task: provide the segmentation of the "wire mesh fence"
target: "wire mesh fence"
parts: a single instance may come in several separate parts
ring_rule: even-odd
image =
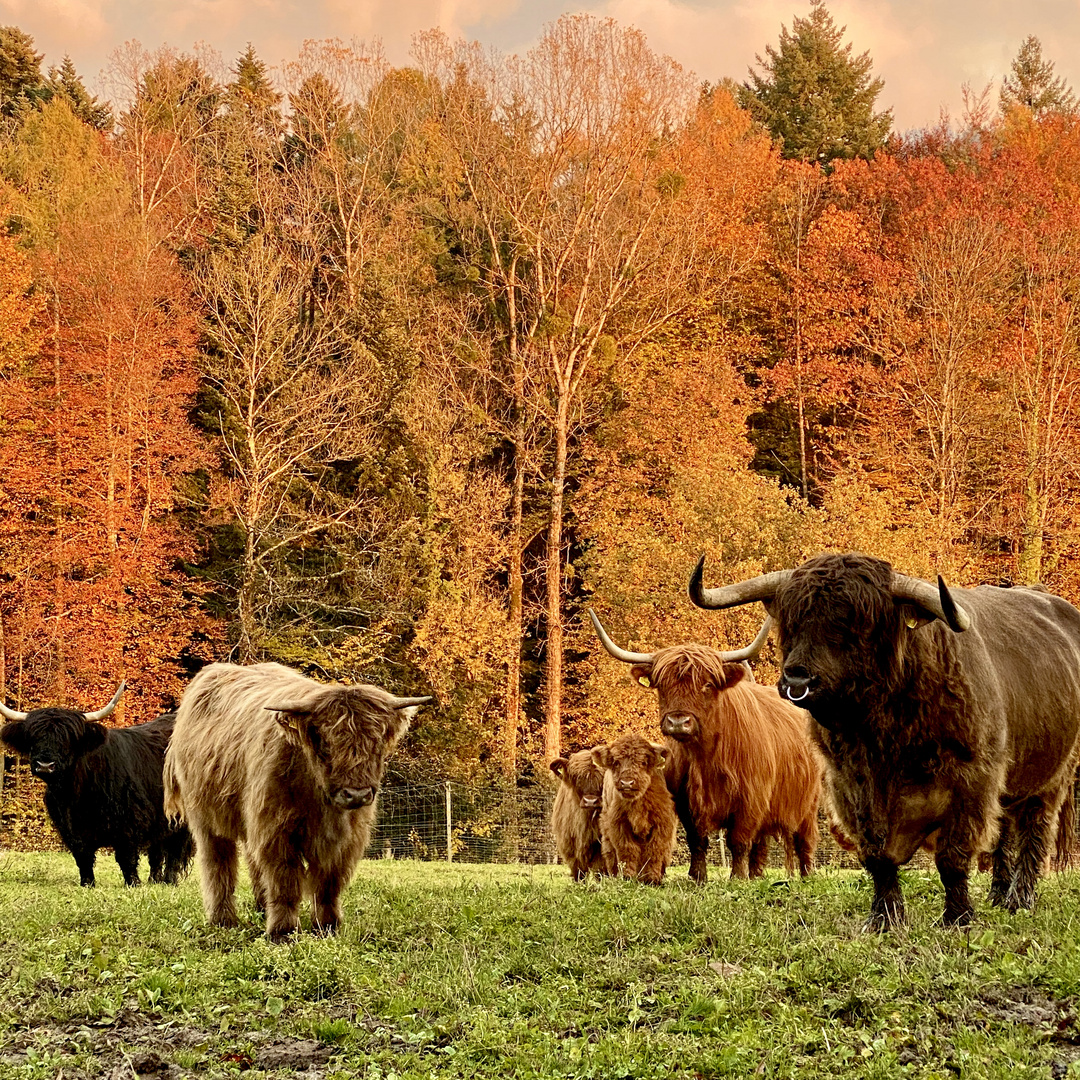
[[[372,859],[399,859],[475,863],[515,863],[542,864],[559,862],[549,826],[556,786],[539,784],[524,788],[494,785],[476,786],[444,781],[387,785],[381,790],[377,823],[366,856]],[[43,803],[44,785],[31,775],[27,762],[4,755],[0,786],[0,847],[25,851],[61,849],[62,845],[50,822]],[[816,860],[818,867],[858,867],[855,855],[838,847],[822,814]],[[723,841],[716,838],[710,846],[708,862],[719,869],[731,865]],[[689,863],[689,853],[681,828],[673,864],[677,866]],[[778,843],[770,842],[769,867],[783,868],[783,849]],[[914,865],[933,867],[933,857],[922,851],[915,856]]]

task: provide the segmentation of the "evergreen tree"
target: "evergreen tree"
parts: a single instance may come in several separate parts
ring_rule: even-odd
[[[99,131],[109,131],[113,125],[113,116],[108,103],[102,103],[88,92],[81,78],[77,73],[69,56],[65,56],[59,68],[51,67],[45,84],[46,94],[50,99],[58,96],[66,99],[77,117],[85,123]]]
[[[39,100],[44,94],[44,85],[40,68],[43,55],[34,51],[32,37],[15,26],[2,26],[0,30],[0,112],[10,117],[22,103]]]
[[[241,113],[246,116],[252,128],[268,140],[275,140],[280,136],[283,126],[280,108],[282,95],[274,89],[265,64],[255,53],[253,46],[249,43],[246,50],[238,59],[234,70],[235,78],[226,89],[227,108],[230,113]]]
[[[868,53],[852,56],[850,44],[841,44],[845,27],[837,28],[823,0],[813,0],[809,17],[793,19],[792,30],[782,27],[778,49],[766,46],[767,59],[757,56],[763,75],[750,70],[750,80],[739,89],[739,103],[756,117],[782,145],[783,156],[826,165],[836,158],[870,158],[884,143],[891,129],[891,110],[875,114],[873,105],[884,84],[880,78],[871,78],[872,61]]]
[[[1011,74],[1005,76],[1000,94],[1000,108],[1003,115],[1018,107],[1027,108],[1036,118],[1051,113],[1073,113],[1077,105],[1075,94],[1063,78],[1054,76],[1054,62],[1044,59],[1040,40],[1033,35],[1029,35],[1024,41],[1010,67]]]

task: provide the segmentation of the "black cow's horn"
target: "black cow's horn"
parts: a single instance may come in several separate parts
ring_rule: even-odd
[[[637,653],[622,649],[614,644],[600,622],[594,611],[590,608],[588,614],[599,639],[611,656],[623,662],[634,664],[652,664],[654,653]]]
[[[927,582],[894,572],[892,580],[891,593],[895,598],[914,602],[940,619],[956,632],[961,632],[970,628],[971,622],[969,614],[955,602],[940,574],[937,588]]]
[[[90,722],[100,721],[110,715],[120,700],[124,693],[126,688],[126,683],[122,681],[116,691],[109,703],[103,708],[93,712],[87,712],[83,714],[86,720]]]
[[[759,601],[768,604],[794,571],[788,570],[773,572],[752,578],[737,584],[710,589],[703,588],[702,584],[705,555],[701,556],[692,574],[688,586],[689,597],[696,606],[707,609],[722,609]]]
[[[6,719],[13,722],[19,722],[27,719],[29,714],[12,709],[7,706],[0,699],[0,714]]]

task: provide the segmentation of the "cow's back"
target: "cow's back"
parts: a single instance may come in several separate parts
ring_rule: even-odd
[[[275,663],[242,667],[226,664],[210,664],[196,675],[181,699],[167,757],[166,783],[172,785],[174,801],[179,801],[186,820],[198,819],[219,835],[241,840],[245,837],[244,803],[256,805],[272,796],[283,745],[273,714],[265,705],[280,704],[296,681],[292,672]]]
[[[972,617],[972,628],[956,635],[938,622],[927,628],[939,639],[932,646],[947,658],[955,657],[962,667],[965,689],[972,706],[970,734],[976,744],[1010,762],[1005,791],[1023,792],[1025,797],[1059,784],[1064,770],[1071,770],[1080,731],[1080,611],[1061,598],[1038,589],[983,587],[953,591],[955,598]],[[948,665],[942,676],[947,685],[955,674]]]

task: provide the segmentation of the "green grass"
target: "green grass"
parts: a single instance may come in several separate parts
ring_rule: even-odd
[[[156,885],[127,891],[111,858],[100,857],[97,890],[80,890],[70,856],[2,854],[0,863],[0,1077],[162,1076],[307,1075],[322,1077],[1025,1077],[1080,1076],[1080,874],[1059,875],[1043,882],[1037,912],[1011,916],[985,906],[986,877],[976,879],[977,921],[969,933],[940,928],[941,890],[932,872],[910,871],[904,878],[910,926],[885,937],[860,933],[869,902],[868,885],[855,871],[825,871],[801,884],[777,877],[736,885],[721,878],[699,890],[677,869],[660,890],[618,881],[572,887],[563,868],[367,862],[345,896],[343,932],[334,940],[306,933],[278,947],[264,940],[246,888],[241,896],[244,925],[233,931],[206,927],[193,874],[178,890]]]

